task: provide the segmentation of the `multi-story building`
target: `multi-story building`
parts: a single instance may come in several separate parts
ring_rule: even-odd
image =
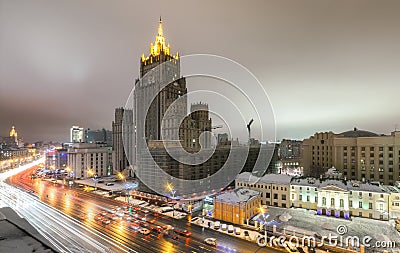
[[[91,177],[95,174],[100,177],[103,176],[107,176],[111,175],[112,171],[112,149],[103,144],[87,143],[76,143],[71,146],[68,150],[68,166],[71,170],[73,172],[74,178],[86,178]]]
[[[107,130],[103,128],[104,129],[98,130],[85,129],[85,136],[86,142],[91,143],[105,143],[109,146],[112,146],[112,131]]]
[[[82,143],[86,141],[85,138],[85,132],[83,128],[78,126],[72,126],[70,130],[70,142],[73,143]]]
[[[132,145],[133,137],[133,111],[129,109],[119,108],[115,108],[115,117],[112,123],[112,138],[113,156],[113,160],[114,172],[119,172],[130,168],[130,159],[133,159],[133,143]],[[134,175],[131,170],[130,170],[130,176]]]
[[[393,219],[400,218],[400,182],[398,181],[397,181],[394,186],[384,185],[382,187],[385,191],[389,193],[389,204],[388,202],[389,210],[389,214],[391,219]]]
[[[279,158],[282,159],[297,159],[301,157],[302,147],[302,141],[296,140],[283,139],[280,143],[279,148]]]
[[[211,127],[211,119],[209,116],[209,109],[207,104],[199,102],[199,103],[191,104],[191,112],[183,121],[179,129],[179,137],[182,147],[185,147],[189,153],[192,149],[193,152],[197,151],[201,148],[211,148],[211,133],[210,135]],[[204,139],[200,140],[200,135],[204,132]]]
[[[54,149],[46,150],[45,153],[45,167],[46,169],[55,170],[62,170],[66,169],[68,162],[68,153],[66,148],[56,148]]]
[[[303,167],[301,166],[301,162],[299,158],[285,158],[278,160],[276,163],[278,173],[293,176],[302,176],[303,174]]]
[[[306,175],[311,175],[317,177],[325,172],[328,168],[335,167],[342,173],[343,177],[348,179],[359,180],[378,181],[384,184],[393,185],[395,181],[399,180],[400,176],[400,131],[391,132],[391,135],[380,135],[366,131],[356,129],[335,135],[334,132],[318,133],[303,141],[303,156],[302,163]]]
[[[220,194],[214,197],[214,207],[213,216],[215,219],[222,220],[228,222],[242,225],[243,224],[247,224],[250,218],[259,213],[259,209],[261,202],[260,192],[252,190],[246,189],[234,189]]]
[[[290,200],[289,196],[290,190],[290,185],[291,177],[287,175],[281,174],[267,174],[262,177],[257,177],[249,172],[245,172],[238,175],[235,180],[235,188],[243,188],[248,189],[255,190],[261,193],[261,204],[273,206],[278,207],[289,207]]]
[[[389,219],[389,193],[378,185],[352,180],[321,179],[309,178],[293,178],[290,187],[290,196],[291,206],[294,207],[317,210],[317,214],[331,216],[346,218],[353,216],[385,220]]]

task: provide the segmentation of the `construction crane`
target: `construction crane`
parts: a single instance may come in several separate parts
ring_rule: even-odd
[[[253,124],[254,120],[252,118],[249,123],[247,125],[248,133],[249,137],[248,137],[250,141],[251,135],[251,127],[250,129],[252,122]]]

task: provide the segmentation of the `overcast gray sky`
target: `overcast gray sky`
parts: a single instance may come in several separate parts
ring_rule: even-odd
[[[332,130],[338,132],[357,127],[381,133],[390,133],[399,122],[400,95],[400,1],[366,1],[326,1],[322,0],[272,1],[181,1],[75,0],[56,1],[50,0],[22,1],[0,0],[0,136],[6,136],[13,123],[27,142],[43,139],[67,141],[70,126],[75,125],[91,128],[111,128],[114,108],[124,105],[138,72],[140,56],[149,52],[149,43],[154,40],[160,14],[163,19],[164,33],[174,52],[178,50],[181,55],[200,53],[216,54],[230,58],[245,66],[257,76],[269,94],[276,116],[278,138],[305,138],[318,131]]]

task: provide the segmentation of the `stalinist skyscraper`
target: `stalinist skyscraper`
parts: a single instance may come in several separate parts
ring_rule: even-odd
[[[187,110],[187,101],[186,97],[182,98],[179,102],[170,107],[176,100],[187,93],[186,83],[186,79],[180,76],[180,62],[178,53],[172,55],[169,44],[167,44],[164,36],[161,17],[160,18],[157,35],[154,42],[150,44],[150,51],[148,56],[142,55],[140,63],[140,77],[142,80],[135,93],[135,103],[138,108],[138,113],[146,113],[140,107],[145,99],[148,103],[154,96],[148,94],[157,94],[151,104],[146,116],[145,129],[146,142],[162,139],[162,133],[165,139],[172,140],[178,140],[179,132],[179,118],[183,118],[186,114]],[[164,117],[168,108],[172,109],[174,113],[171,117],[165,118]],[[169,83],[166,87],[162,88],[159,86],[164,83]],[[164,127],[162,127],[162,121],[164,119]]]

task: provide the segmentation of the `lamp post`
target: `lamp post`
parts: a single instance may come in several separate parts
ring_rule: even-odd
[[[96,185],[98,181],[99,181],[98,176],[97,174],[94,174],[93,179],[95,187],[94,191],[98,190],[97,189],[97,186]]]
[[[264,225],[263,223],[261,227],[260,225],[260,231],[261,233],[263,228],[264,228],[266,221],[265,213],[264,208],[260,205],[259,209],[261,214],[264,221]]]
[[[176,192],[176,190],[175,190],[173,185],[170,183],[168,183],[166,187],[167,189],[171,194],[166,194],[167,198],[171,199],[172,201],[173,215],[174,218],[175,214],[175,203],[173,201],[176,201],[182,198],[179,196],[175,196]]]

